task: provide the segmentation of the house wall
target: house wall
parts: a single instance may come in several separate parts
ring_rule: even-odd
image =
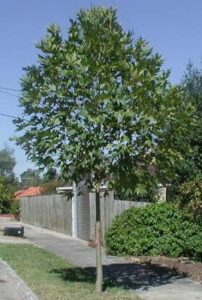
[[[72,235],[72,200],[67,200],[67,198],[63,196],[59,195],[43,195],[41,196],[23,197],[21,200],[21,220],[26,223],[38,226],[59,232]]]

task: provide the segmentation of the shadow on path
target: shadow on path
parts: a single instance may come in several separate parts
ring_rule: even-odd
[[[121,287],[127,289],[140,289],[146,290],[150,287],[158,286],[170,283],[177,279],[184,278],[184,274],[180,274],[173,270],[171,270],[165,267],[154,266],[144,265],[138,265],[131,263],[122,263],[120,264],[115,264],[107,265],[103,266],[104,280],[104,288],[113,287]],[[52,270],[51,272],[59,275],[64,281],[94,283],[96,276],[96,269],[93,267],[79,268],[81,267],[74,267],[76,268],[56,269]]]

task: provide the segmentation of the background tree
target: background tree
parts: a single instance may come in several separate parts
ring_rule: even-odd
[[[0,182],[0,212],[1,214],[8,213],[9,213],[11,208],[13,196],[12,192],[5,183]]]
[[[182,86],[185,92],[185,101],[190,102],[194,105],[195,109],[195,113],[197,118],[196,123],[197,121],[197,127],[196,125],[195,130],[190,132],[189,142],[192,150],[192,154],[188,157],[187,162],[187,166],[191,168],[187,171],[188,175],[188,179],[192,179],[198,177],[202,178],[202,70],[194,67],[192,63],[189,63],[186,70],[184,77],[182,81]]]
[[[6,146],[1,150],[0,151],[0,176],[3,177],[8,180],[12,180],[14,177],[14,168],[16,164],[15,158],[14,155],[14,151],[10,148],[7,146]]]
[[[181,198],[185,196],[179,195],[180,191],[184,189],[184,184],[188,187],[195,186],[194,180],[196,183],[196,187],[200,181],[202,185],[202,70],[198,68],[194,67],[192,63],[188,63],[187,67],[181,83],[182,88],[184,92],[184,102],[189,104],[190,102],[194,106],[195,112],[194,111],[195,126],[194,130],[190,131],[188,135],[181,140],[180,143],[185,143],[185,142],[189,145],[191,152],[187,153],[184,160],[175,168],[177,176],[172,182],[170,187],[169,198],[174,201],[178,196]]]
[[[57,181],[59,178],[60,177],[56,169],[54,168],[48,168],[43,175],[42,180],[44,182]]]
[[[22,187],[33,186],[35,186],[39,184],[41,180],[40,175],[40,171],[38,170],[36,170],[29,168],[23,172],[20,176],[21,180],[21,183]]]
[[[42,181],[40,185],[42,189],[42,194],[55,194],[56,192],[57,187],[65,186],[68,185],[68,182],[64,180],[63,179],[60,175],[56,168],[48,168],[44,173],[42,179]]]
[[[10,211],[11,205],[12,203],[13,193],[17,188],[18,187],[17,183],[17,179],[15,178],[14,169],[16,163],[13,150],[7,146],[4,147],[4,148],[0,150],[0,213],[9,213]]]
[[[118,22],[115,9],[98,7],[86,11],[82,10],[78,13],[75,20],[71,20],[67,39],[63,39],[60,29],[55,25],[50,25],[46,36],[37,46],[40,51],[37,64],[25,68],[25,75],[22,81],[22,95],[20,101],[24,117],[16,120],[17,130],[21,132],[21,136],[17,138],[17,143],[23,147],[30,158],[41,166],[59,168],[63,177],[78,182],[85,177],[89,188],[94,190],[96,194],[96,233],[97,277],[96,286],[97,292],[101,292],[102,288],[100,206],[100,199],[99,195],[101,182],[107,179],[109,188],[120,188],[129,194],[134,191],[139,194],[143,194],[147,189],[161,181],[167,181],[172,175],[173,166],[182,158],[182,152],[187,150],[186,145],[176,143],[190,130],[190,118],[191,110],[190,106],[182,102],[182,95],[179,87],[171,87],[168,81],[169,72],[162,71],[162,57],[154,52],[143,39],[133,40],[132,32],[125,32]]]

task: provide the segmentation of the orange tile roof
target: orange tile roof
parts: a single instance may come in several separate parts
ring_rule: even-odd
[[[22,190],[20,190],[14,193],[15,198],[19,198],[29,196],[34,196],[39,195],[41,194],[43,189],[40,187],[29,187],[29,188]]]

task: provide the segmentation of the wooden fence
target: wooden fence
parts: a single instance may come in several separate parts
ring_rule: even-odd
[[[21,220],[26,223],[49,229],[67,234],[72,235],[72,200],[68,200],[63,195],[46,195],[44,196],[25,197],[21,199]],[[76,224],[77,228],[77,236],[82,239],[89,240],[95,238],[95,193],[88,194],[81,194],[77,196],[77,220]],[[140,202],[116,200],[115,201],[113,192],[109,192],[105,198],[102,192],[101,195],[101,211],[102,229],[103,237],[111,224],[115,216],[120,214],[131,207],[142,207],[148,204],[148,202]]]
[[[21,220],[26,223],[38,226],[59,232],[60,232],[72,235],[72,201],[67,199],[67,198],[60,195],[45,195],[43,196],[25,197],[21,199]]]
[[[115,216],[122,214],[124,211],[132,207],[143,207],[149,204],[148,202],[138,202],[134,201],[118,200],[114,199],[114,192],[109,192],[107,196],[105,197],[104,198],[104,193],[101,194],[101,199],[100,203],[101,207],[101,220],[102,232],[103,238],[106,232],[106,231],[110,226]],[[90,239],[94,240],[95,236],[95,193],[90,193],[90,198],[89,196],[90,202]]]

